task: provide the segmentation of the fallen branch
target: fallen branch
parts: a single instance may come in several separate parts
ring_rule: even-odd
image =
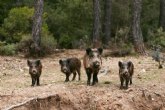
[[[7,107],[1,110],[11,110],[25,105],[33,101],[39,102],[37,101],[42,100],[44,100],[48,98],[53,98],[51,97],[56,98],[56,101],[60,101],[60,96],[57,94],[53,95],[47,96],[40,98],[36,97],[34,98],[30,98],[30,99],[25,101],[21,103],[19,103],[15,105],[9,106],[11,107]],[[59,107],[60,107],[60,106],[59,105]]]

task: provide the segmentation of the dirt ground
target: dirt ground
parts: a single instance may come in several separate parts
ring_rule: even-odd
[[[142,56],[114,57],[104,57],[103,60],[102,72],[99,73],[99,83],[94,86],[86,86],[87,77],[83,67],[83,65],[81,71],[81,81],[78,81],[78,77],[76,77],[76,81],[65,83],[65,76],[60,70],[59,59],[64,58],[73,57],[77,57],[81,59],[81,62],[85,51],[75,50],[66,50],[61,53],[57,53],[41,59],[43,66],[43,71],[41,77],[41,86],[31,87],[31,79],[28,73],[27,59],[21,56],[11,57],[4,57],[0,56],[0,110],[165,110],[165,69],[158,69],[157,63],[150,58],[152,57]],[[125,90],[119,90],[120,83],[118,73],[118,60],[129,60],[133,62],[135,66],[135,70],[133,78],[133,85],[129,86],[129,89]],[[73,77],[71,75],[70,79]]]

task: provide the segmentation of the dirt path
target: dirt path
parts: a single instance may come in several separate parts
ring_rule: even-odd
[[[67,83],[64,83],[65,76],[60,72],[60,68],[58,62],[60,58],[69,57],[75,56],[81,59],[85,51],[73,50],[67,50],[67,51],[50,56],[46,58],[41,59],[43,66],[43,72],[41,78],[41,86],[37,87],[30,87],[31,81],[30,77],[28,73],[28,68],[26,63],[26,59],[19,57],[0,57],[0,69],[1,67],[0,76],[0,109],[7,110],[11,108],[14,110],[28,110],[32,108],[35,110],[165,110],[165,104],[165,69],[159,69],[155,62],[149,57],[126,57],[116,58],[108,57],[103,59],[103,69],[107,69],[109,73],[102,75],[104,74],[100,73],[99,78],[99,83],[95,86],[86,86],[86,75],[82,67],[82,79],[80,82],[76,81]],[[130,86],[128,90],[120,90],[119,88],[118,65],[118,60],[130,60],[134,63],[135,67],[135,74],[133,78],[133,85]],[[25,106],[21,106],[22,103]]]

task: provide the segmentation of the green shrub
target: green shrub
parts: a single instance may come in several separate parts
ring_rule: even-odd
[[[53,35],[49,32],[49,29],[47,24],[45,22],[42,26],[41,40],[41,47],[42,47],[46,48],[45,52],[46,50],[50,52],[54,50],[52,49],[55,49],[57,45],[57,42]]]
[[[57,46],[57,42],[52,35],[47,35],[49,36],[44,36],[41,38],[41,42],[42,54],[45,55],[53,52],[53,51],[56,47]]]
[[[114,41],[115,43],[119,43],[120,45],[120,42],[125,42],[123,43],[129,42],[129,34],[130,28],[128,27],[123,27],[125,28],[121,28],[117,30],[116,31]]]
[[[52,1],[49,2],[49,4],[45,4],[45,10],[48,14],[48,18],[47,22],[50,30],[53,35],[55,36],[58,41],[58,44],[59,48],[73,48],[72,43],[73,40],[83,39],[84,36],[91,36],[92,29],[93,23],[93,12],[92,14],[93,8],[91,7],[92,5],[92,1],[85,1],[85,2],[81,0],[74,0],[71,2],[67,1],[56,0],[56,3],[51,3]],[[53,5],[53,7],[50,6]]]
[[[16,50],[16,44],[7,44],[9,45],[0,46],[0,55],[8,55],[6,56],[15,55],[17,53]]]
[[[150,32],[149,35],[151,40],[148,42],[150,46],[151,45],[159,45],[164,48],[165,48],[165,33],[162,28],[157,29],[155,32]]]
[[[42,56],[52,53],[53,51],[56,47],[57,43],[53,36],[51,35],[44,35],[46,36],[42,36],[41,39],[41,56]],[[32,50],[33,45],[33,41],[30,34],[22,36],[22,40],[18,43],[17,50],[20,52],[24,53],[26,57],[27,56],[33,56],[32,53],[33,55],[31,48]]]
[[[59,42],[60,47],[66,48],[67,49],[72,48],[72,38],[67,35],[68,34],[64,34],[60,37]]]
[[[31,32],[32,22],[32,18],[34,10],[33,8],[23,7],[18,7],[16,8],[12,8],[9,13],[7,18],[4,19],[4,25],[3,23],[2,28],[4,28],[8,34],[8,36],[6,36],[6,40],[9,42],[18,42],[20,41],[23,34]]]
[[[3,23],[1,28],[0,29],[0,36],[4,37],[7,43],[15,43],[19,42],[23,39],[24,35],[26,35],[31,34],[33,21],[32,21],[34,10],[34,8],[30,8],[25,6],[26,7],[20,7],[12,8],[9,13],[7,18],[4,19],[4,23]],[[48,26],[46,23],[47,15],[47,13],[43,13],[43,18],[42,31],[41,35],[44,36],[46,36],[50,34]]]
[[[5,45],[7,43],[5,42],[0,41],[0,47]]]
[[[2,41],[6,40],[5,39],[8,35],[8,34],[4,28],[0,27],[0,40]]]

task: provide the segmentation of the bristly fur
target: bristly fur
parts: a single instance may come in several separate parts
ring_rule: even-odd
[[[98,82],[98,78],[97,75],[100,69],[101,69],[102,61],[101,54],[102,56],[103,50],[102,48],[95,49],[87,48],[86,50],[86,54],[84,55],[83,62],[84,67],[88,78],[87,81],[87,85],[90,85],[90,81],[93,74],[93,80],[92,85],[93,85]]]
[[[40,78],[42,71],[42,64],[40,60],[27,60],[27,64],[29,67],[29,73],[31,76],[32,82],[31,86],[34,86],[36,83],[38,87],[40,84]],[[35,75],[34,73],[35,71]]]
[[[64,60],[63,58],[63,60],[61,59],[60,58],[59,63],[61,66],[61,72],[63,72],[66,76],[65,82],[68,82],[69,81],[69,77],[71,74],[72,72],[73,74],[72,82],[74,79],[75,81],[75,79],[77,72],[79,76],[79,80],[81,80],[81,71],[80,73],[81,69],[81,61],[77,58],[73,57],[75,58],[68,58]],[[64,67],[65,69],[67,71],[64,71]]]
[[[131,61],[125,62],[120,61],[118,62],[119,70],[119,75],[121,84],[120,89],[123,89],[124,88],[123,85],[125,81],[125,87],[127,90],[128,86],[129,81],[131,86],[132,82],[132,77],[134,73],[134,66],[132,62]]]

